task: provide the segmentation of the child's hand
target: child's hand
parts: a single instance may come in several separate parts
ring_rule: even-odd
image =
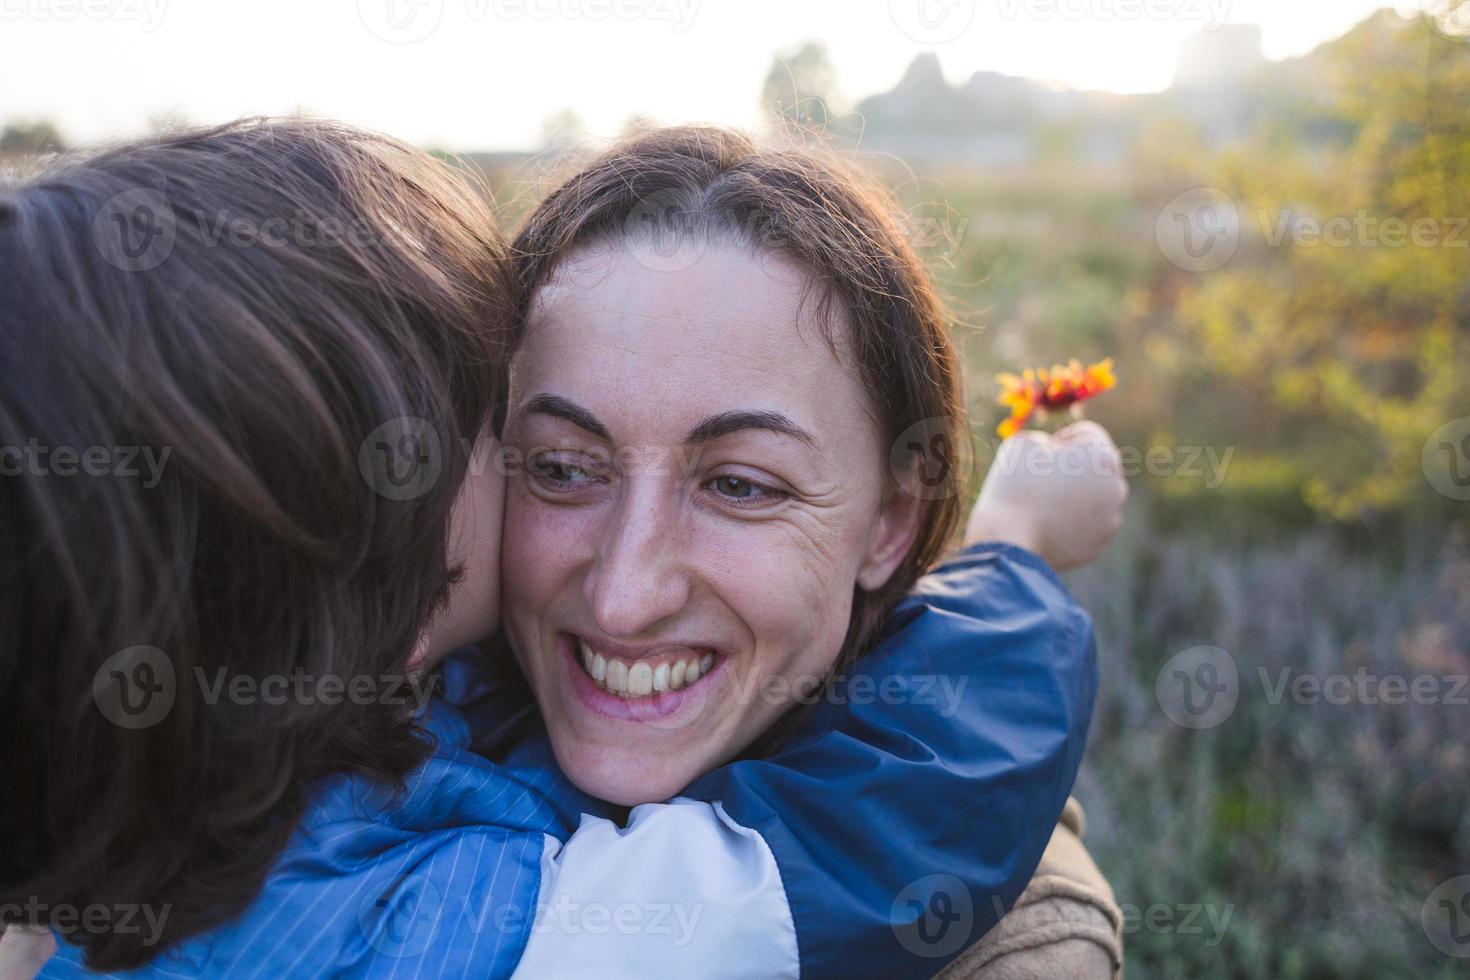
[[[1119,529],[1128,492],[1117,448],[1107,431],[1095,422],[1083,421],[1069,425],[1054,436],[1029,430],[1004,440],[988,473],[966,529],[965,545],[994,540],[1013,543],[1037,553],[1058,571],[1086,564],[1098,558]]]

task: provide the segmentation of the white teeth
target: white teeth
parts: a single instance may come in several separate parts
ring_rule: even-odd
[[[648,663],[641,661],[634,664],[628,671],[628,695],[636,697],[646,696],[653,691],[654,677],[653,670]]]
[[[655,668],[650,662],[640,660],[631,664],[617,659],[610,659],[592,650],[586,642],[577,638],[577,653],[587,674],[607,692],[626,698],[647,697],[657,692],[677,691],[694,684],[713,669],[715,658],[714,653],[706,653],[699,657],[659,663]]]
[[[628,688],[628,676],[629,672],[627,666],[621,661],[614,659],[608,662],[605,681],[605,685],[612,693],[626,695]]]

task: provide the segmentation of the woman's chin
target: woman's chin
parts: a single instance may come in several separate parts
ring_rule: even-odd
[[[564,753],[553,734],[553,746],[564,773],[577,788],[594,797],[620,806],[634,806],[645,803],[664,802],[672,798],[702,774],[700,767],[678,759],[660,758],[591,746],[572,746]]]

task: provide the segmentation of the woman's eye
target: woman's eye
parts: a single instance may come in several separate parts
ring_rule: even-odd
[[[585,469],[569,461],[548,457],[542,457],[532,461],[529,468],[532,474],[542,483],[555,489],[572,490],[594,481],[592,475]]]
[[[707,485],[722,499],[734,504],[747,506],[772,503],[784,498],[786,493],[748,479],[731,475],[713,478]]]

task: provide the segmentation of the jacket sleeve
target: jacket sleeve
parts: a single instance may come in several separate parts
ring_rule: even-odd
[[[1020,895],[1039,862],[1078,773],[1098,683],[1092,623],[1041,558],[1016,547],[992,544],[971,547],[927,576],[893,613],[881,644],[831,684],[781,748],[764,758],[737,761],[705,775],[671,803],[635,807],[626,826],[589,814],[569,840],[549,843],[543,858],[538,909],[564,909],[530,937],[517,976],[539,976],[589,970],[608,976],[680,974],[730,977],[930,976],[988,931]],[[574,910],[599,910],[600,934]]]

